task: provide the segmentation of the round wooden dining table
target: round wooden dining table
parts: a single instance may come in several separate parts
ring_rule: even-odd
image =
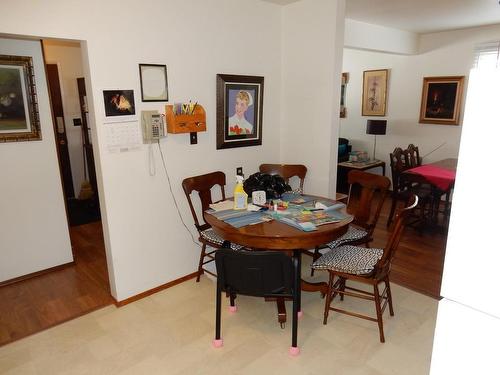
[[[226,240],[251,248],[259,249],[278,250],[282,250],[286,251],[295,250],[305,251],[327,243],[337,238],[346,232],[348,224],[353,220],[351,216],[340,222],[318,226],[316,231],[307,232],[300,230],[276,220],[257,224],[249,225],[240,228],[236,228],[213,216],[207,213],[204,217],[207,223],[209,223],[216,232]]]
[[[295,276],[300,279],[301,291],[314,292],[318,291],[325,295],[327,290],[327,284],[324,282],[318,282],[314,283],[303,280],[300,275],[301,265],[301,257],[302,253],[319,246],[324,245],[343,235],[347,230],[349,224],[353,219],[352,215],[339,222],[318,226],[316,231],[305,232],[283,223],[276,220],[245,226],[237,229],[212,215],[205,213],[204,217],[206,222],[224,239],[251,248],[261,250],[273,250],[286,251],[291,253],[294,259]],[[318,197],[318,200],[325,201],[336,202],[330,199]],[[299,312],[300,310],[300,292],[299,290]]]

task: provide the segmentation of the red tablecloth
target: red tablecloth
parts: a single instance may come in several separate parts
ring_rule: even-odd
[[[424,177],[430,183],[442,190],[445,191],[449,190],[455,180],[456,175],[456,171],[450,170],[440,167],[432,165],[423,165],[418,167],[410,169],[407,172],[418,174]]]

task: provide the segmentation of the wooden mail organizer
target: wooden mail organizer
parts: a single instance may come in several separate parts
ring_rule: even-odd
[[[191,144],[197,144],[197,132],[206,131],[206,114],[204,109],[201,105],[197,104],[192,114],[175,114],[174,112],[173,105],[166,105],[166,110],[167,132],[173,134],[190,133]]]

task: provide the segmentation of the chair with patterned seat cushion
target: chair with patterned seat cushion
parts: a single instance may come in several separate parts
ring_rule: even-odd
[[[389,278],[391,263],[400,240],[410,212],[417,206],[418,198],[415,194],[411,199],[411,205],[404,209],[397,215],[394,229],[384,249],[370,248],[347,245],[332,249],[317,260],[312,266],[315,270],[328,270],[329,278],[326,296],[323,324],[327,324],[328,315],[330,310],[376,322],[378,322],[380,341],[385,343],[382,315],[385,309],[389,305],[390,316],[394,316]],[[342,302],[345,296],[351,296],[375,302],[376,318],[330,306],[338,294]],[[363,283],[373,287],[373,292],[346,286],[347,280]],[[382,283],[386,285],[381,294],[378,286]]]
[[[202,244],[198,268],[196,281],[199,282],[201,274],[205,272],[213,276],[217,276],[212,272],[208,270],[203,266],[215,260],[214,254],[215,250],[207,252],[205,247],[209,246],[215,249],[221,248],[225,240],[213,230],[209,224],[205,223],[201,224],[196,213],[191,197],[192,192],[195,191],[198,193],[201,203],[201,218],[203,218],[203,214],[209,207],[212,202],[211,188],[219,185],[221,194],[221,200],[225,200],[225,192],[224,188],[226,183],[226,175],[222,172],[218,171],[202,175],[187,178],[183,180],[182,185],[184,191],[194,220],[195,226],[199,234],[199,240]],[[239,250],[243,246],[231,242],[230,247],[234,250]]]
[[[356,170],[351,170],[348,175],[349,191],[347,206],[347,210],[354,215],[354,219],[351,225],[349,225],[347,232],[340,237],[325,245],[332,249],[346,244],[357,245],[367,244],[373,240],[372,235],[377,222],[390,185],[390,181],[387,177]],[[361,188],[359,199],[356,200],[352,199],[352,193],[359,187]],[[319,258],[321,248],[316,248],[313,257],[313,262]],[[315,273],[313,268],[310,275]]]

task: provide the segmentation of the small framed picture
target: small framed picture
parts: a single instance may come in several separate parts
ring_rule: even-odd
[[[36,140],[41,140],[41,132],[34,73],[32,57],[26,56],[0,55],[0,142],[14,142]]]
[[[143,102],[153,102],[168,101],[168,94],[167,71],[166,65],[146,64],[139,64],[140,79],[141,87],[141,98]]]
[[[103,90],[103,97],[105,109],[105,114],[107,122],[127,121],[135,118],[136,112],[135,107],[134,94],[134,90]]]
[[[345,104],[346,100],[346,94],[347,84],[349,80],[349,73],[342,73],[341,83],[341,87],[340,108],[340,118],[346,118],[346,108]]]
[[[264,77],[256,76],[249,76],[217,74],[217,149],[262,145],[262,140],[263,93],[264,91]]]
[[[424,77],[423,82],[423,86],[420,115],[419,123],[445,124],[448,125],[458,125],[459,123],[461,101],[464,82],[464,76],[444,76],[442,77]]]
[[[388,69],[376,70],[364,71],[363,78],[362,116],[385,116],[386,112],[387,88]]]

